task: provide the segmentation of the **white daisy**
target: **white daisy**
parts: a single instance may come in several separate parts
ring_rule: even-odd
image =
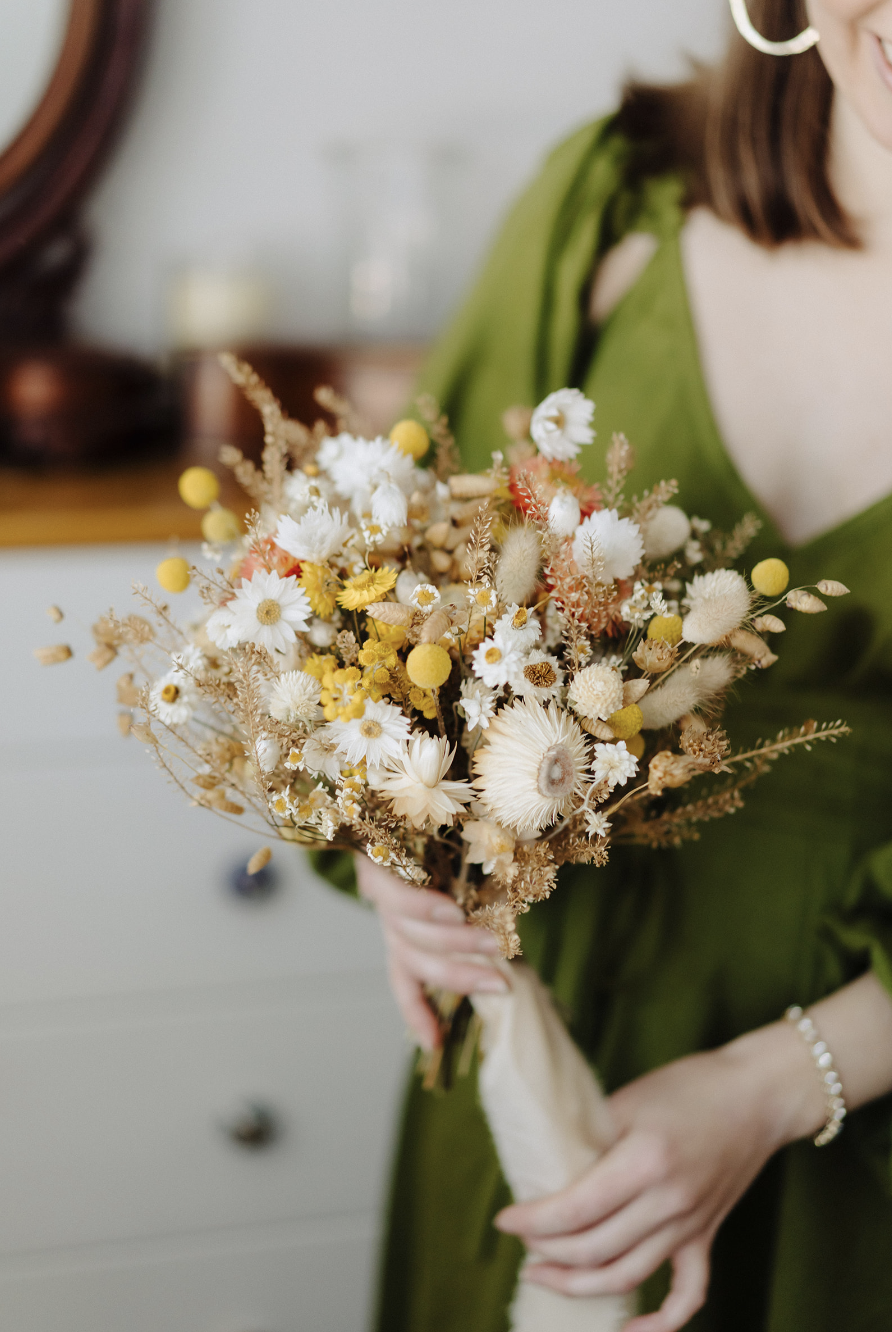
[[[297,521],[287,515],[280,516],[274,538],[276,544],[297,560],[311,563],[324,564],[341,549],[350,531],[349,521],[336,509],[331,511],[326,501],[320,501],[312,507]]]
[[[549,395],[533,412],[530,427],[530,434],[542,455],[551,461],[570,461],[576,457],[581,447],[592,443],[595,433],[590,425],[596,405],[577,389],[561,389]]]
[[[174,669],[158,679],[149,691],[149,710],[168,726],[180,725],[189,721],[193,714],[197,700],[196,694],[188,678],[180,671]]]
[[[290,790],[278,792],[271,796],[268,801],[269,807],[272,813],[277,817],[283,819],[290,818],[292,811],[292,804],[290,796]]]
[[[410,726],[408,718],[393,703],[365,701],[363,716],[349,720],[332,722],[326,729],[335,741],[339,753],[343,755],[351,767],[365,761],[370,768],[383,766],[389,761],[396,761],[404,751],[409,738]]]
[[[281,673],[273,686],[268,702],[269,715],[291,726],[301,722],[320,720],[323,713],[319,705],[320,681],[305,671],[296,670]]]
[[[467,861],[472,864],[480,864],[484,875],[507,870],[513,861],[516,838],[511,832],[489,819],[479,819],[466,822],[461,831],[461,838],[468,843]]]
[[[604,837],[610,830],[612,826],[605,814],[599,811],[588,809],[585,815],[585,823],[586,831],[589,837],[598,838]]]
[[[493,633],[496,642],[513,650],[528,651],[538,642],[541,636],[541,629],[537,616],[526,608],[515,603],[510,605],[502,616],[497,620]]]
[[[277,573],[257,570],[250,579],[241,579],[241,588],[226,608],[230,616],[230,636],[234,636],[237,643],[251,642],[271,652],[285,650],[296,638],[296,632],[307,628],[312,614],[308,597],[293,575],[282,579]]]
[[[713,644],[718,642],[740,625],[749,612],[751,603],[751,594],[745,579],[733,570],[723,569],[696,576],[687,586],[683,604],[688,608],[688,614],[684,617],[682,633],[685,641],[697,644]]]
[[[474,753],[475,786],[490,814],[500,825],[520,831],[537,832],[571,810],[587,782],[588,742],[575,720],[552,703],[546,707],[524,698],[503,709],[490,725],[483,744]]]
[[[470,730],[487,729],[495,714],[496,694],[487,688],[481,681],[467,679],[461,683],[461,702],[459,706],[463,712]]]
[[[426,613],[437,607],[440,601],[440,593],[434,585],[421,582],[416,585],[409,598],[409,604]]]
[[[521,666],[512,674],[509,682],[512,690],[517,695],[534,699],[541,703],[557,697],[563,685],[564,673],[557,659],[549,653],[538,649],[530,652]]]
[[[472,654],[472,669],[488,688],[499,690],[507,684],[515,671],[523,662],[523,653],[517,648],[491,637],[484,640]]]
[[[595,745],[595,755],[592,765],[594,778],[597,783],[606,782],[611,791],[616,785],[625,785],[627,781],[638,772],[638,759],[627,750],[624,740],[611,744],[599,743]]]
[[[573,543],[573,556],[580,569],[586,569],[591,561],[592,552],[603,561],[603,576],[608,583],[630,578],[643,557],[644,551],[641,529],[630,518],[620,518],[616,509],[605,509],[595,512],[585,519],[576,531]]]
[[[454,823],[454,818],[474,796],[468,780],[445,780],[455,753],[445,738],[417,734],[412,737],[407,748],[375,782],[376,787],[391,800],[393,812],[399,817],[408,819],[414,828],[421,828],[428,824],[434,829]]]

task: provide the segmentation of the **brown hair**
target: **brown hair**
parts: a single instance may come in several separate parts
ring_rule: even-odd
[[[688,181],[688,205],[705,204],[724,220],[738,226],[754,241],[770,248],[791,240],[817,240],[836,247],[856,248],[860,244],[857,231],[835,195],[828,173],[829,128],[834,86],[817,51],[781,58],[759,53],[735,34],[727,57],[716,69],[699,68],[689,83],[665,87],[631,81],[625,88],[616,124],[633,141],[632,175],[640,177],[668,170],[680,170]],[[754,26],[770,40],[787,39],[807,25],[804,0],[748,0]]]

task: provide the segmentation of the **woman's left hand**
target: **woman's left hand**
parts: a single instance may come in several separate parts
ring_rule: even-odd
[[[569,1295],[586,1296],[630,1293],[669,1259],[674,1271],[671,1290],[659,1312],[632,1319],[626,1332],[678,1332],[706,1300],[711,1245],[719,1225],[774,1152],[784,1144],[817,1129],[823,1124],[824,1101],[809,1053],[787,1023],[761,1029],[720,1050],[684,1058],[637,1079],[609,1098],[618,1140],[587,1173],[564,1191],[538,1201],[508,1207],[495,1220],[500,1229],[520,1236],[532,1255],[523,1277]]]

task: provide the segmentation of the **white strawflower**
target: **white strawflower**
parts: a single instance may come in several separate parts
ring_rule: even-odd
[[[548,525],[551,531],[558,537],[569,537],[574,534],[581,521],[581,511],[579,501],[573,493],[565,487],[561,487],[550,502],[548,513]]]
[[[577,672],[570,686],[567,703],[579,714],[589,720],[604,720],[623,707],[623,681],[619,672],[611,666],[603,664],[593,664]]]
[[[265,735],[258,738],[256,745],[257,758],[261,771],[268,774],[274,771],[281,757],[281,747],[279,741],[274,737]]]
[[[488,688],[499,690],[508,683],[513,673],[523,663],[523,653],[517,648],[497,639],[493,636],[484,640],[472,654],[472,669]]]
[[[459,705],[471,730],[488,728],[495,714],[496,694],[489,689],[479,680],[466,679],[461,685],[461,701]]]
[[[319,704],[320,686],[319,680],[303,670],[286,671],[280,675],[273,686],[268,703],[269,715],[291,726],[301,722],[318,720],[322,714]]]
[[[618,785],[622,786],[638,772],[638,759],[628,751],[624,740],[610,744],[600,743],[595,745],[595,755],[592,766],[594,779],[597,783],[606,782],[611,790]]]
[[[586,570],[591,562],[592,554],[603,561],[603,578],[608,583],[630,578],[643,558],[644,550],[641,530],[630,518],[620,518],[616,509],[604,509],[593,513],[577,528],[573,543],[573,556],[580,569]]]
[[[684,617],[682,634],[685,641],[696,644],[713,644],[719,642],[741,624],[749,612],[751,604],[751,594],[745,579],[736,571],[723,569],[696,576],[687,586],[683,604],[688,607],[688,614]]]
[[[339,495],[351,501],[354,511],[361,512],[368,508],[371,495],[377,485],[388,482],[393,483],[407,496],[416,488],[416,471],[412,457],[383,437],[370,440],[343,434],[332,440],[325,441],[317,454],[316,463],[326,471]]]
[[[391,800],[393,812],[399,817],[408,819],[415,828],[421,828],[428,824],[434,829],[454,823],[454,818],[474,796],[470,784],[467,780],[445,780],[455,753],[445,738],[417,734],[410,739],[408,747],[373,784]]]
[[[495,584],[499,599],[505,604],[522,604],[532,597],[536,587],[542,555],[541,539],[536,529],[526,524],[520,524],[509,529],[502,542],[501,551],[495,571]]]
[[[591,444],[596,434],[590,425],[596,407],[580,390],[564,388],[551,394],[533,411],[530,427],[530,434],[542,455],[551,461],[569,461],[575,458],[583,445]]]
[[[734,668],[729,657],[725,655],[702,656],[695,661],[676,668],[666,680],[648,690],[638,703],[644,718],[643,725],[645,729],[661,729],[672,724],[687,713],[694,711],[727,688],[734,679]]]
[[[174,668],[156,681],[150,690],[149,699],[149,710],[167,726],[176,726],[188,722],[194,713],[197,697],[189,679],[182,671]]]
[[[691,534],[691,524],[689,518],[679,507],[672,505],[662,505],[643,528],[644,552],[648,560],[661,560],[676,552],[688,542]]]
[[[298,766],[314,775],[321,775],[331,781],[336,781],[340,776],[342,764],[335,738],[327,733],[328,728],[323,728],[308,737],[302,744]],[[292,766],[289,762],[286,766]]]
[[[588,809],[585,815],[585,824],[587,835],[591,837],[598,838],[604,837],[610,830],[612,826],[605,814],[599,811]]]
[[[547,707],[524,699],[504,708],[490,725],[484,742],[473,755],[474,787],[480,791],[482,802],[499,825],[521,831],[537,832],[571,810],[583,790],[587,774],[588,751],[586,738],[575,720],[551,702]]]
[[[283,498],[285,507],[293,518],[299,518],[311,504],[318,493],[318,489],[308,475],[301,470],[288,472],[283,482]]]
[[[529,651],[541,638],[541,627],[535,614],[526,608],[515,603],[510,605],[504,613],[497,621],[492,635],[497,643],[512,650]]]
[[[234,637],[236,643],[252,642],[271,652],[284,650],[296,640],[296,632],[307,628],[312,615],[309,599],[293,575],[282,579],[277,573],[257,570],[250,579],[241,579],[241,588],[226,608],[230,617],[230,637]]]
[[[331,511],[326,501],[318,502],[296,521],[286,514],[279,519],[274,538],[276,544],[297,560],[318,564],[324,564],[341,549],[350,530],[349,521],[337,510]]]
[[[363,716],[349,720],[331,722],[326,730],[333,737],[339,751],[351,767],[366,761],[369,767],[379,767],[398,758],[404,750],[409,737],[410,725],[408,718],[393,703],[365,701]]]
[[[221,649],[227,649],[236,646],[240,640],[234,627],[232,609],[234,603],[231,601],[221,606],[210,615],[205,626],[205,631],[209,640]]]
[[[407,497],[398,485],[388,479],[375,486],[371,494],[371,513],[373,522],[385,529],[404,526],[408,516],[408,504]]]
[[[487,819],[466,821],[461,831],[461,838],[468,843],[467,861],[472,864],[480,864],[484,875],[491,874],[497,870],[506,871],[513,862],[516,839],[510,831]]]
[[[509,681],[511,688],[516,695],[537,700],[540,704],[557,697],[563,685],[564,673],[557,659],[547,652],[540,650],[532,650],[520,667],[513,672]]]

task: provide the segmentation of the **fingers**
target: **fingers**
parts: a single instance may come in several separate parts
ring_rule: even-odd
[[[530,1238],[530,1247],[535,1256],[566,1266],[594,1268],[613,1262],[661,1228],[688,1214],[678,1190],[666,1187],[647,1189],[626,1205],[599,1223],[582,1231],[553,1237]]]
[[[660,1310],[652,1314],[633,1319],[626,1327],[625,1332],[679,1332],[705,1303],[709,1277],[709,1246],[706,1240],[699,1238],[677,1250],[673,1258],[674,1275],[671,1289]]]
[[[664,1171],[657,1153],[644,1134],[630,1134],[614,1146],[588,1171],[566,1189],[536,1202],[510,1206],[498,1214],[494,1223],[498,1229],[520,1236],[532,1248],[539,1237],[564,1236],[597,1224],[630,1202],[647,1188],[660,1182]]]
[[[407,973],[395,960],[388,969],[391,988],[403,1018],[410,1030],[416,1037],[421,1048],[427,1051],[434,1050],[440,1043],[440,1032],[437,1020],[425,998],[421,984]]]
[[[665,1227],[614,1262],[596,1269],[569,1268],[550,1264],[532,1264],[523,1270],[522,1278],[571,1296],[621,1295],[632,1292],[671,1256],[678,1244],[678,1236],[671,1227]]]
[[[461,994],[470,994],[479,992],[504,993],[509,989],[507,983],[492,964],[482,956],[458,956],[454,954],[436,954],[413,946],[385,919],[384,935],[392,956],[408,974],[432,988],[448,990]]]
[[[357,857],[357,876],[361,894],[381,910],[420,920],[457,925],[463,924],[465,920],[464,914],[458,904],[444,894],[428,889],[409,886],[391,873],[363,857]]]
[[[491,932],[481,927],[467,924],[447,925],[388,913],[388,925],[414,946],[433,953],[480,953],[493,956],[499,953],[499,943]]]

